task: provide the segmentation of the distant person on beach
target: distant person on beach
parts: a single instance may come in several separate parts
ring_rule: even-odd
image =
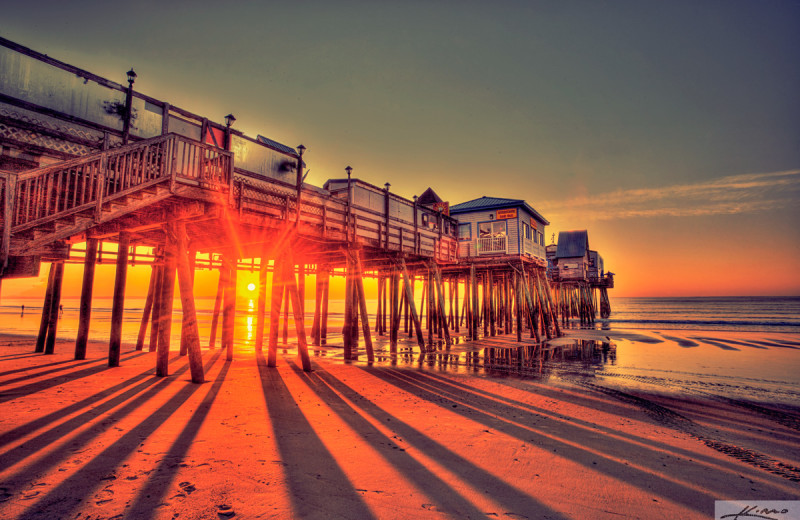
[[[63,316],[63,304],[59,304],[59,316]]]
[[[25,304],[21,305],[21,314],[19,315],[23,316],[24,315],[24,311],[25,307],[24,305]]]

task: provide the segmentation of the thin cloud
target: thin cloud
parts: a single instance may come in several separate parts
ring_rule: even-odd
[[[583,220],[607,220],[631,218],[673,216],[678,217],[752,213],[800,205],[800,169],[775,172],[734,175],[698,183],[649,188],[621,190],[571,198],[566,200],[545,202],[536,205],[551,219],[561,219],[569,217],[579,217]]]

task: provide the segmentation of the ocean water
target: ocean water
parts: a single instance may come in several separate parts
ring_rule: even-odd
[[[608,331],[607,335],[585,330],[575,320],[570,327],[573,337],[580,338],[582,333],[606,339],[595,340],[560,338],[529,350],[523,363],[492,362],[484,353],[479,363],[466,362],[463,356],[455,363],[446,356],[419,356],[414,343],[407,343],[403,363],[427,370],[484,371],[488,374],[513,375],[548,380],[568,379],[599,382],[621,388],[685,394],[711,395],[793,405],[800,403],[800,297],[737,297],[733,298],[611,298],[612,312],[610,319],[598,321],[593,328]],[[39,332],[42,300],[3,298],[0,304],[0,332],[32,336]],[[237,303],[235,350],[243,355],[253,352],[255,342],[257,301],[241,298]],[[110,328],[111,299],[95,299],[89,335],[91,340],[108,341]],[[131,345],[136,343],[145,299],[128,298],[122,331],[123,343]],[[79,299],[63,299],[63,312],[58,328],[58,339],[73,340],[77,335]],[[196,299],[201,346],[208,346],[214,303],[214,299]],[[328,328],[330,344],[340,346],[344,304],[342,300],[331,300]],[[180,300],[175,300],[171,343],[175,349],[180,340]],[[342,360],[342,349],[314,350],[313,355]],[[309,330],[313,317],[314,300],[306,300],[306,325]],[[289,319],[290,346],[294,338],[294,322]],[[399,362],[380,354],[378,362],[393,363]],[[374,311],[376,302],[368,300],[368,307]],[[285,355],[293,349],[281,347]],[[219,346],[221,325],[216,338]]]
[[[42,299],[3,298],[0,304],[0,332],[21,335],[37,335],[41,323]],[[256,317],[257,303],[255,299],[237,298],[235,346],[253,347],[257,323]],[[107,340],[109,336],[112,305],[111,298],[94,298],[89,333],[89,340]],[[136,343],[145,304],[145,298],[126,298],[122,329],[122,343]],[[63,340],[74,340],[77,336],[80,300],[76,298],[63,298],[62,303],[63,311],[59,318],[57,337]],[[206,344],[210,335],[215,300],[211,298],[197,298],[195,302],[199,332],[202,342],[205,337]],[[337,326],[341,328],[343,321],[344,302],[340,300],[331,300],[329,304],[329,332],[335,332]],[[182,316],[180,299],[175,299],[173,303],[172,344],[180,341],[180,327]],[[314,300],[305,300],[306,324],[309,330],[313,320]],[[289,319],[290,336],[294,336],[294,319]],[[221,335],[221,321],[217,329],[217,344]],[[149,340],[149,326],[148,336],[145,340],[145,349]]]
[[[661,297],[617,298],[611,297],[612,312],[610,318],[597,320],[600,325],[614,329],[624,328],[646,329],[743,331],[762,332],[800,332],[800,297]]]
[[[611,297],[612,314],[608,319],[598,318],[595,327],[602,329],[693,330],[800,333],[800,297],[661,297],[617,298]],[[42,299],[3,298],[0,302],[0,332],[29,335],[36,335],[39,329]],[[243,298],[237,301],[237,334],[237,340],[245,344],[252,343],[256,322],[257,301]],[[123,342],[136,342],[145,300],[141,298],[127,298],[123,325]],[[93,304],[90,337],[100,339],[108,336],[111,313],[111,300],[96,298]],[[73,339],[77,336],[79,299],[62,299],[63,313],[58,325],[60,338]],[[213,298],[197,298],[196,305],[201,337],[207,337],[210,333],[214,302]],[[343,300],[331,300],[329,308],[329,331],[334,332],[342,326],[344,306]],[[176,298],[174,305],[173,337],[179,338],[181,313],[180,301]],[[305,300],[307,326],[313,319],[314,300]],[[374,310],[377,302],[368,300],[368,309]],[[294,322],[290,319],[290,329]]]

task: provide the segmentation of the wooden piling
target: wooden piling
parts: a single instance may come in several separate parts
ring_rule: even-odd
[[[279,252],[273,266],[271,296],[270,319],[268,354],[268,367],[275,367],[277,362],[277,353],[281,304],[284,299],[284,252]]]
[[[86,354],[91,314],[92,300],[94,277],[97,253],[97,239],[89,238],[86,242],[86,246],[80,304],[78,329],[74,357],[75,360],[82,360],[86,358]]]
[[[354,308],[354,294],[353,275],[354,265],[349,251],[346,251],[346,269],[345,292],[345,299],[344,320],[342,332],[343,336],[344,360],[351,360],[353,357],[353,330]]]
[[[321,338],[321,329],[320,325],[323,288],[322,272],[323,268],[319,263],[316,268],[315,281],[315,308],[311,331],[312,341],[312,345],[316,346],[320,346]]]
[[[288,332],[289,309],[290,301],[289,303],[290,296],[284,287],[283,317],[282,326],[282,342],[284,345],[288,344]],[[285,278],[285,282],[288,283],[288,282]]]
[[[391,308],[390,331],[390,349],[391,353],[397,353],[399,326],[399,276],[397,268],[393,266],[391,276]]]
[[[188,238],[184,223],[180,221],[170,226],[170,234],[176,235],[172,241],[176,245],[177,259],[177,270],[183,318],[182,327],[182,338],[186,338],[185,345],[188,354],[191,379],[193,383],[204,383],[204,371],[200,346],[193,290],[192,269],[193,265],[188,248]],[[181,348],[185,346],[183,340]]]
[[[108,361],[108,367],[115,367],[119,366],[121,347],[122,326],[124,309],[124,296],[126,284],[128,259],[130,239],[128,233],[121,233],[119,239],[116,266],[116,272],[112,308]]]
[[[356,279],[355,281],[357,290],[358,302],[360,312],[365,345],[369,364],[374,362],[374,354],[373,345],[370,332],[370,328],[367,309],[362,275],[363,271],[358,251],[352,251],[355,258],[356,272]]]
[[[259,279],[257,303],[257,320],[255,344],[255,351],[260,354],[263,350],[263,345],[265,325],[266,315],[266,290],[268,269],[267,248],[267,242],[263,242],[262,246],[259,273]]]
[[[515,313],[517,342],[522,342],[522,315],[520,301],[521,303],[521,285],[522,279],[521,275],[515,272],[513,276],[514,281]]]
[[[479,310],[478,303],[478,285],[475,266],[471,263],[470,268],[470,284],[472,293],[471,297],[472,297],[471,309],[472,313],[471,324],[472,325],[471,338],[474,341],[478,339],[478,314]]]
[[[328,316],[329,298],[330,276],[330,271],[326,268],[323,273],[324,277],[323,282],[322,307],[320,321],[320,344],[324,346],[327,342],[327,330]]]
[[[291,248],[285,253],[287,260],[284,264],[284,275],[285,291],[288,295],[292,306],[296,332],[297,336],[298,352],[302,367],[304,371],[309,372],[312,370],[307,344],[304,321],[303,311],[303,307],[300,301],[300,296],[298,286],[294,274],[294,262],[291,255]]]
[[[148,350],[150,352],[157,352],[158,340],[160,335],[159,331],[161,323],[163,299],[163,289],[165,272],[163,248],[160,248],[155,257],[155,261],[161,262],[161,265],[156,265],[156,272],[155,270],[156,280],[154,290],[153,306],[151,312],[150,336]]]
[[[52,310],[52,301],[55,281],[56,263],[52,262],[50,265],[48,275],[48,282],[45,295],[43,302],[40,323],[40,327],[34,352],[40,353],[44,351],[50,317]]]
[[[64,266],[64,262],[57,262],[55,270],[52,297],[50,308],[50,312],[47,329],[47,335],[44,347],[44,354],[53,354],[57,331],[60,307],[61,290],[63,284]]]
[[[156,285],[157,271],[157,266],[152,264],[151,269],[149,286],[139,330],[135,349],[139,352],[143,350],[145,338],[153,307],[154,295]]]
[[[404,287],[407,301],[409,302],[409,310],[414,329],[416,333],[418,345],[420,348],[420,352],[425,352],[426,349],[423,336],[420,318],[417,312],[413,296],[413,289],[405,262],[402,258],[400,260]],[[396,348],[392,351],[396,353]]]
[[[216,349],[216,338],[218,327],[220,313],[222,305],[222,301],[225,289],[227,285],[228,270],[224,263],[219,268],[218,288],[217,289],[212,317],[209,344],[209,349]]]
[[[229,274],[223,297],[223,343],[222,347],[226,350],[226,360],[233,361],[233,349],[235,333],[235,311],[237,287],[237,277],[238,273],[237,269],[238,257],[224,255],[223,261],[229,265]]]
[[[435,262],[432,262],[434,278],[436,283],[438,295],[438,301],[440,325],[440,329],[443,333],[446,345],[451,346],[451,339],[446,316],[445,315],[445,308],[444,289],[442,283],[441,275],[438,266]]]
[[[166,245],[164,251],[164,272],[162,284],[160,312],[158,331],[158,339],[156,369],[156,375],[160,377],[165,377],[169,375],[169,371],[168,367],[173,308],[173,301],[176,271],[177,257],[176,244],[167,236]]]

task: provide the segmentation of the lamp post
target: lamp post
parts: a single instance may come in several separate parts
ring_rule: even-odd
[[[385,187],[384,222],[385,233],[384,246],[387,250],[389,248],[390,224],[390,183],[386,182],[384,186]],[[400,230],[400,246],[402,250],[402,227]]]
[[[345,169],[347,176],[347,189],[348,187],[347,204],[346,225],[347,241],[350,242],[350,234],[351,212],[352,193],[351,184],[351,175],[353,168],[348,165]]]
[[[301,208],[301,194],[303,179],[303,155],[306,148],[303,144],[297,145],[298,159],[296,171],[296,188],[297,192],[296,201],[296,227],[299,227]]]
[[[137,75],[132,68],[127,73],[128,87],[126,95],[125,114],[123,121],[122,141],[123,145],[128,143],[129,138],[132,114],[133,85]]]
[[[226,126],[226,131],[225,150],[230,152],[231,146],[231,128],[236,119],[233,114],[229,114],[225,116]]]

